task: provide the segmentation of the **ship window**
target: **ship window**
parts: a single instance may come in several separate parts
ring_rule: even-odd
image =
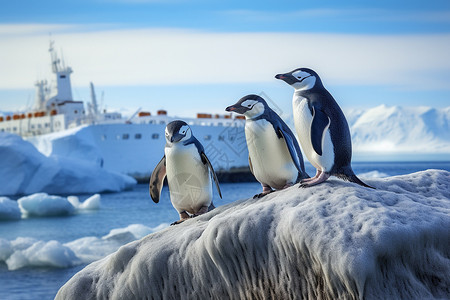
[[[220,135],[219,134],[218,140],[220,141],[224,141],[224,136]]]
[[[76,110],[74,110],[74,114],[77,114],[79,112]]]
[[[14,132],[17,131],[17,127],[13,127],[13,130]]]
[[[129,134],[123,134],[122,137],[122,139],[126,140],[129,139]]]
[[[66,75],[60,75],[60,78],[66,78]]]
[[[41,124],[38,124],[38,127],[39,129],[43,127],[42,126]]]
[[[0,131],[2,132],[6,131],[2,128]]]
[[[165,121],[160,121],[160,124],[163,124],[161,125],[165,124]]]
[[[152,139],[158,139],[159,138],[159,134],[155,133],[153,134],[152,135]]]
[[[204,140],[209,141],[207,140],[211,140],[211,135],[206,135],[205,137],[204,135]]]
[[[35,129],[35,125],[31,125],[31,128],[34,129]]]
[[[49,123],[45,123],[45,127],[48,128],[49,127]]]
[[[136,134],[135,135],[135,139],[141,139],[142,138],[142,134],[138,133]]]
[[[108,138],[107,137],[104,133],[102,136],[101,134],[101,140],[104,141]]]

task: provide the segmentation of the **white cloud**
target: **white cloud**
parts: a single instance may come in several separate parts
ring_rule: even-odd
[[[289,71],[297,67],[304,66],[316,69],[326,82],[337,84],[350,84],[387,85],[417,89],[440,88],[449,89],[450,69],[450,34],[418,35],[366,35],[286,33],[222,33],[175,29],[147,29],[96,31],[85,32],[86,25],[77,32],[72,26],[69,32],[61,32],[54,36],[57,49],[63,48],[66,61],[74,70],[73,81],[84,86],[91,80],[100,85],[144,85],[208,83],[261,82],[271,81],[276,73]],[[25,25],[8,25],[13,35],[4,32],[0,25],[0,89],[29,88],[36,79],[46,76],[49,68],[48,33],[35,33],[33,26],[27,29]],[[50,27],[59,25],[45,25]]]

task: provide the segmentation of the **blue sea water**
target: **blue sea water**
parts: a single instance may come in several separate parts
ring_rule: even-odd
[[[171,205],[167,188],[164,188],[160,202],[156,204],[151,201],[148,194],[148,185],[141,184],[136,186],[133,190],[116,193],[102,194],[102,205],[99,210],[62,217],[40,218],[30,218],[17,221],[0,222],[0,238],[12,241],[18,237],[30,237],[45,241],[55,240],[64,243],[88,236],[101,237],[109,233],[111,229],[126,227],[131,224],[142,224],[152,228],[164,223],[170,223],[178,219],[178,215]],[[4,263],[0,263],[0,299],[53,299],[60,287],[77,272],[82,269],[85,265],[67,268],[26,268],[13,271],[9,271]],[[375,176],[390,176],[406,174],[428,169],[441,169],[450,171],[450,162],[378,162],[372,163],[364,162],[355,162],[352,166],[356,174],[375,174]],[[215,193],[214,204],[220,206],[241,199],[248,198],[261,191],[261,187],[258,183],[221,183],[223,200]],[[312,177],[315,171],[309,163],[306,167],[308,172]],[[92,195],[78,195],[82,201]]]

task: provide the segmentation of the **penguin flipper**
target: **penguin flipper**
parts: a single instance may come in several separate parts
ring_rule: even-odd
[[[249,167],[252,174],[254,175],[253,168],[250,156],[248,157],[249,163]]]
[[[299,173],[303,174],[304,172],[304,168],[302,155],[300,151],[300,149],[295,139],[296,138],[285,132],[280,128],[279,127],[278,131],[282,136],[284,139],[292,159]]]
[[[211,172],[213,178],[215,182],[216,187],[219,194],[220,198],[222,198],[222,196],[220,188],[218,179],[216,174],[212,166],[212,165],[204,152],[201,152],[201,156],[203,163],[207,165]]]
[[[166,176],[166,158],[164,155],[161,160],[157,165],[152,173],[149,184],[149,187],[150,195],[152,199],[155,203],[158,203],[163,185],[164,179]]]
[[[321,156],[322,154],[322,143],[325,131],[329,126],[331,122],[330,118],[321,110],[317,109],[313,106],[312,108],[313,112],[313,117],[311,127],[311,140],[313,148],[316,153]]]

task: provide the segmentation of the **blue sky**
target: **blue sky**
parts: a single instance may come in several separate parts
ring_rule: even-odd
[[[246,1],[159,1],[155,0],[41,1],[5,1],[0,12],[0,111],[22,109],[32,103],[34,95],[34,80],[51,77],[49,70],[48,40],[50,31],[58,49],[62,49],[66,61],[74,70],[72,77],[74,99],[89,100],[88,84],[92,80],[96,86],[98,96],[104,94],[104,105],[111,110],[123,108],[132,111],[140,107],[151,112],[162,107],[179,116],[190,116],[197,112],[219,112],[246,94],[263,92],[288,115],[291,109],[292,88],[273,78],[276,73],[285,72],[303,66],[313,68],[320,74],[325,85],[344,109],[372,107],[383,104],[389,105],[446,107],[450,105],[450,1],[319,1]]]

